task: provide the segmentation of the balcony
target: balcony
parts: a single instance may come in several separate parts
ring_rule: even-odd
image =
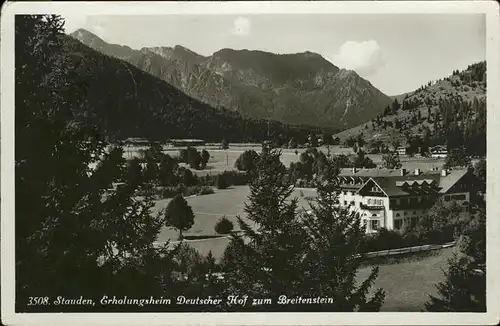
[[[385,209],[385,206],[381,205],[367,204],[361,203],[360,206],[361,209],[372,210],[381,210]]]

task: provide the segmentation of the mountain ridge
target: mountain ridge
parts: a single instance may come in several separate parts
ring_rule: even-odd
[[[173,86],[123,60],[102,53],[87,46],[71,37],[66,36],[64,49],[72,63],[75,79],[74,84],[85,91],[86,106],[75,108],[75,114],[83,121],[98,126],[102,134],[116,140],[121,140],[131,137],[143,137],[155,140],[165,140],[171,138],[198,138],[219,143],[223,138],[238,142],[259,142],[269,139],[283,138],[287,140],[293,137],[298,140],[305,139],[310,132],[327,132],[323,130],[297,126],[290,126],[274,121],[267,121],[243,117],[237,112],[215,108],[190,97]]]
[[[278,54],[257,50],[244,50],[222,49],[209,56],[202,56],[182,46],[166,47],[144,47],[138,50],[114,44],[107,45],[91,41],[93,33],[80,29],[69,35],[105,54],[125,60],[142,70],[169,83],[190,96],[212,106],[233,110],[249,117],[275,120],[289,124],[300,124],[339,129],[354,126],[375,117],[391,100],[369,82],[357,75],[343,74],[336,76],[340,69],[318,54],[309,51],[289,54]]]

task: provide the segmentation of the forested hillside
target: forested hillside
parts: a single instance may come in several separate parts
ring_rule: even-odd
[[[397,97],[374,120],[343,132],[338,135],[341,140],[355,138],[361,135],[369,144],[392,143],[416,148],[441,144],[446,144],[450,148],[465,146],[468,153],[472,155],[484,155],[486,148],[486,61],[469,65],[464,71],[453,71],[452,75],[440,80],[432,81],[413,92],[405,94],[401,101]]]
[[[288,139],[292,137],[304,138],[311,129],[297,126],[287,126],[278,122],[269,122],[262,120],[244,118],[237,112],[212,107],[188,96],[169,84],[121,60],[105,55],[90,48],[66,35],[65,49],[68,53],[74,66],[75,83],[85,90],[85,106],[78,109],[78,116],[100,127],[102,133],[113,139],[121,139],[129,137],[144,137],[161,140],[169,138],[200,138],[209,141],[219,141],[223,138],[233,141],[261,141],[268,138],[268,132],[273,137],[282,137]]]

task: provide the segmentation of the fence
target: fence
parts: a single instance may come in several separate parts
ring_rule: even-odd
[[[369,252],[364,255],[367,258],[379,257],[395,255],[402,254],[419,252],[426,251],[441,249],[451,247],[455,245],[455,241],[439,245],[432,244],[430,245],[425,245],[410,247],[394,249],[385,250],[381,251]]]

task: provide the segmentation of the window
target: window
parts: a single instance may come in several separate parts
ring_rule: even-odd
[[[396,216],[399,217],[400,215],[400,213],[396,213]]]
[[[417,225],[418,221],[418,217],[411,217],[411,226],[413,227]]]
[[[400,230],[402,227],[402,223],[404,222],[400,219],[396,219],[398,220],[394,220],[394,227],[396,230]]]
[[[376,217],[378,215],[376,214],[372,214],[372,217]]]
[[[344,206],[347,206],[347,202],[348,201],[344,200]]]
[[[379,221],[377,220],[371,220],[370,223],[371,229],[374,230],[378,230],[379,226]]]
[[[465,194],[461,194],[459,195],[454,195],[450,197],[454,200],[464,200],[466,199],[466,195]]]
[[[450,196],[445,196],[444,199],[445,201],[449,201],[450,200]]]

